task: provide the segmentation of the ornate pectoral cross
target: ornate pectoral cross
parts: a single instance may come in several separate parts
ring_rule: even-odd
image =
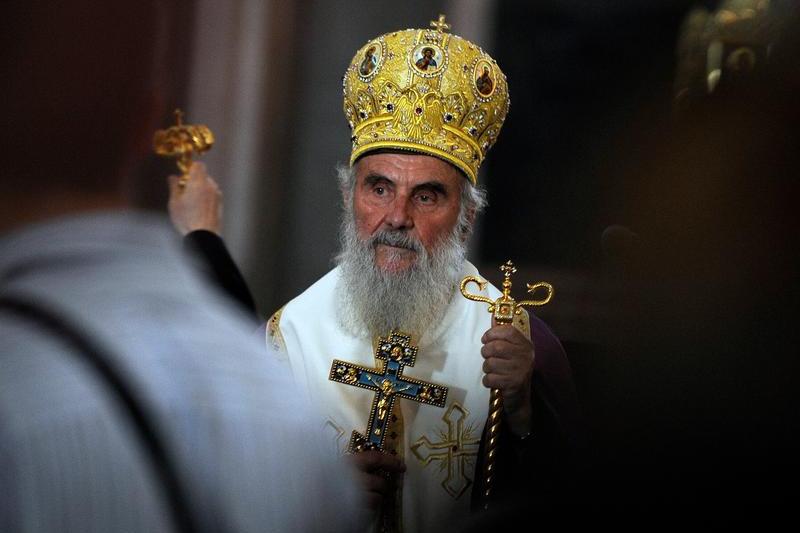
[[[396,398],[403,398],[438,407],[444,407],[448,391],[447,387],[402,376],[405,366],[414,366],[418,350],[411,342],[411,336],[393,331],[385,338],[379,338],[375,354],[376,358],[382,361],[381,368],[374,369],[334,359],[329,376],[330,380],[375,391],[365,436],[354,429],[349,444],[349,451],[354,452],[366,450],[384,450],[384,442],[390,422],[392,409]]]

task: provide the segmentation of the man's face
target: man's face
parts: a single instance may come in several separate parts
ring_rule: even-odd
[[[386,153],[363,156],[355,166],[356,176],[353,204],[356,229],[360,239],[365,240],[380,231],[402,232],[420,243],[429,253],[443,239],[453,231],[458,219],[464,177],[451,165],[429,155]],[[376,266],[387,272],[402,272],[411,267],[417,258],[417,252],[407,248],[377,243],[375,251]]]

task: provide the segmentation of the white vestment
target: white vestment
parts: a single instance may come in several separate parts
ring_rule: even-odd
[[[419,347],[415,365],[404,367],[403,376],[449,387],[444,409],[398,397],[394,407],[402,412],[403,434],[387,440],[387,444],[396,444],[407,466],[402,488],[402,529],[407,532],[444,530],[467,517],[479,443],[488,412],[489,391],[482,383],[481,336],[491,327],[491,318],[486,305],[467,300],[456,290],[438,325],[433,325],[421,340],[413,337],[412,342]],[[331,460],[337,460],[345,452],[353,429],[365,435],[374,395],[373,391],[328,380],[333,359],[372,368],[379,367],[375,357],[374,339],[353,336],[344,329],[337,314],[348,302],[339,300],[343,293],[337,290],[341,272],[338,266],[290,302],[270,320],[267,329],[267,344],[274,355],[289,364],[300,389],[328,419],[322,431],[327,432],[331,446]],[[482,294],[494,300],[502,294],[488,283]],[[463,275],[479,275],[474,266],[465,262]]]

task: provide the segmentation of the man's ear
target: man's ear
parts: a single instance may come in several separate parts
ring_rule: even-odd
[[[352,179],[345,182],[340,179],[339,182],[339,190],[341,194],[343,207],[346,209],[352,206],[357,180],[357,169],[360,162],[360,158],[349,169],[352,175]]]
[[[470,207],[465,214],[467,225],[467,227],[463,229],[462,233],[461,238],[462,243],[466,243],[471,232],[466,228],[473,228],[476,219],[477,213],[476,209]]]

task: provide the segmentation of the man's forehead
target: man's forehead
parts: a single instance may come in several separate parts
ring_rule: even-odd
[[[354,165],[356,176],[360,181],[369,176],[380,176],[392,180],[408,180],[415,182],[437,181],[445,185],[460,187],[466,178],[459,170],[452,165],[438,158],[422,154],[402,152],[383,152],[368,154],[358,159]]]

